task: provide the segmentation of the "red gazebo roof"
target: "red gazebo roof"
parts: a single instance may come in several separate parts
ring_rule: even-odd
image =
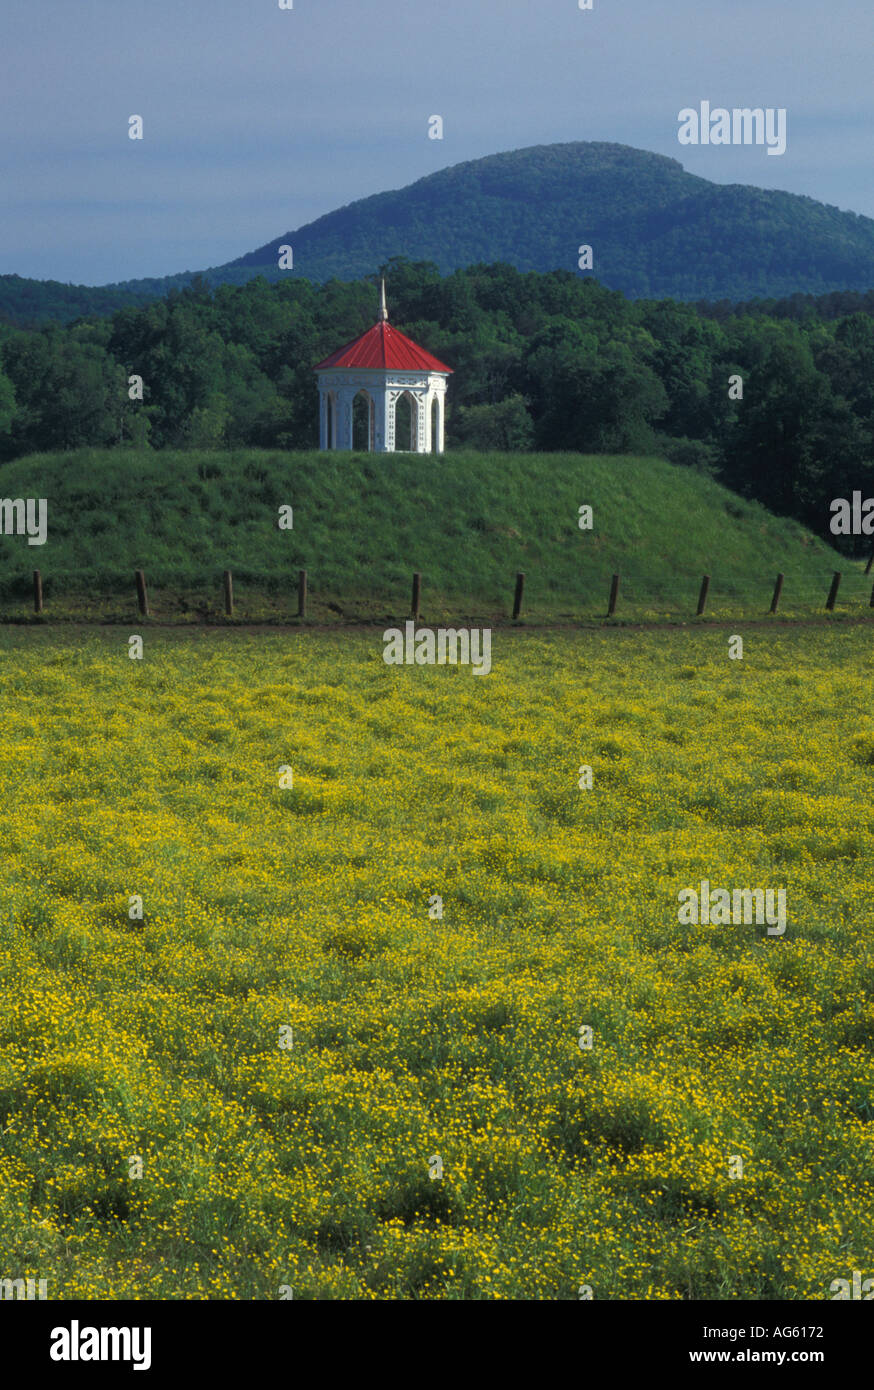
[[[365,333],[336,351],[312,369],[316,371],[334,368],[393,369],[397,370],[434,372],[452,374],[453,370],[426,351],[386,321],[380,321]]]

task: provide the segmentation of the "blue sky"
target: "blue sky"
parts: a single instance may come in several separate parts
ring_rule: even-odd
[[[295,0],[292,12],[266,0],[1,0],[0,37],[0,272],[92,284],[218,265],[345,204],[461,161],[534,144],[588,139],[614,141],[674,156],[691,172],[722,182],[786,189],[874,217],[872,166],[874,6],[863,0],[596,0],[592,11],[580,11],[576,0]],[[774,106],[788,109],[789,145],[784,157],[768,157],[763,148],[679,147],[677,112],[704,99],[723,106]],[[445,118],[444,140],[427,139],[427,119],[434,113]],[[144,117],[144,141],[128,140],[128,116]]]

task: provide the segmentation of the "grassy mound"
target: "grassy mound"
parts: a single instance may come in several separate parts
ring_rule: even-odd
[[[617,618],[687,617],[694,614],[701,577],[711,575],[708,615],[753,617],[767,612],[777,570],[786,574],[782,613],[821,612],[833,569],[845,574],[838,611],[865,613],[868,587],[860,565],[844,559],[792,520],[776,518],[758,504],[745,502],[705,476],[653,458],[452,452],[441,459],[411,455],[288,453],[255,450],[167,452],[86,449],[66,454],[32,455],[4,466],[0,486],[3,497],[47,498],[48,538],[45,546],[30,546],[24,536],[0,536],[0,618],[26,616],[34,567],[43,573],[47,617],[126,616],[134,605],[133,570],[145,569],[155,617],[207,617],[221,613],[221,573],[233,571],[239,619],[293,618],[298,569],[309,571],[310,617],[318,620],[399,618],[407,613],[412,571],[423,573],[422,619],[509,616],[516,571],[526,572],[525,620],[558,621],[604,616],[612,573],[622,575]],[[279,530],[279,508],[293,507],[293,530]],[[579,509],[593,507],[593,530],[579,529]]]

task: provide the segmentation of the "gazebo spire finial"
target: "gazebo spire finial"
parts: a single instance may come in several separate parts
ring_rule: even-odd
[[[380,298],[379,321],[383,322],[387,322],[388,316],[386,304],[385,283],[384,278],[381,278],[380,287]]]

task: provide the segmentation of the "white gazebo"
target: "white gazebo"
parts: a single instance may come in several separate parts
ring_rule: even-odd
[[[388,323],[384,280],[381,284],[379,318],[375,326],[316,365],[320,402],[320,450],[359,448],[376,452],[408,451],[421,453],[444,452],[445,391],[452,370]]]

